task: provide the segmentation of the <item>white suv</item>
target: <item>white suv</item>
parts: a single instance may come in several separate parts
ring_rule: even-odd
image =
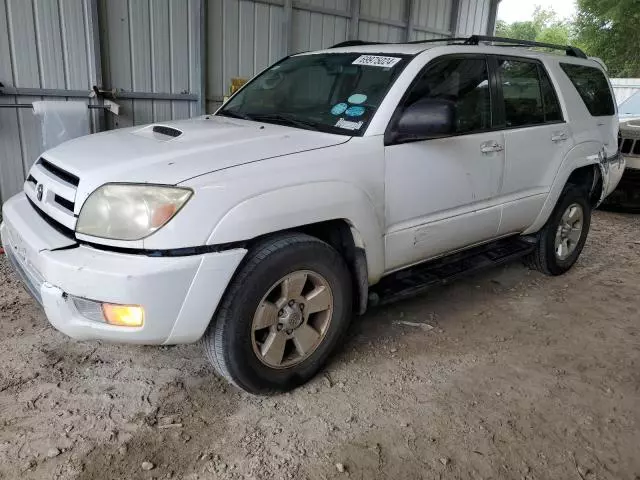
[[[476,268],[525,255],[530,265],[552,276],[565,272],[576,262],[588,234],[591,212],[617,185],[625,166],[617,151],[618,123],[610,86],[602,66],[572,47],[561,47],[562,56],[516,47],[516,42],[474,36],[466,41],[372,44],[360,42],[287,57],[258,75],[214,114],[189,120],[110,131],[73,140],[44,153],[34,164],[21,192],[3,206],[2,240],[9,259],[54,326],[71,337],[143,344],[174,344],[200,341],[217,372],[242,389],[256,393],[293,388],[312,377],[342,340],[352,314],[364,312],[369,300],[383,303]]]

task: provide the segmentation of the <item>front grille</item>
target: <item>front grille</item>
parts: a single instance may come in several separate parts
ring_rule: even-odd
[[[630,153],[634,142],[632,139],[623,139],[621,147],[621,153],[626,154]]]
[[[76,187],[79,185],[79,178],[76,176],[54,165],[45,159],[44,158],[40,158],[37,163],[39,163],[43,168],[64,181]]]
[[[58,195],[55,195],[54,198],[55,202],[57,203],[68,210],[72,213],[73,213],[74,209],[74,202],[72,202]]]
[[[31,169],[24,187],[24,191],[34,207],[45,220],[57,230],[73,239],[77,219],[74,213],[77,188],[80,182],[79,177],[56,165],[51,161],[41,157],[35,163]]]
[[[42,210],[28,197],[29,202],[31,205],[41,218],[59,233],[72,240],[76,240],[75,235],[75,231],[58,222],[48,215]]]
[[[620,152],[625,155],[636,155],[640,156],[640,139],[636,140],[631,138],[623,138],[620,142]]]

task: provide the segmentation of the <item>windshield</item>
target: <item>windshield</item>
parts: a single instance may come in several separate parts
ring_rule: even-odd
[[[217,114],[227,116],[345,135],[362,135],[393,82],[409,61],[409,57],[402,55],[365,55],[358,53],[330,53],[292,56],[274,65],[253,80],[227,102]]]
[[[629,98],[622,103],[619,107],[619,114],[626,115],[640,115],[640,92],[637,92]]]

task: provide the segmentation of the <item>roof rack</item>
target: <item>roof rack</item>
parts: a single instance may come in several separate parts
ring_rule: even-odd
[[[348,40],[335,44],[328,48],[334,49],[332,48],[338,48],[356,46],[369,45],[382,44],[387,42],[375,42],[359,40]]]
[[[377,42],[373,41],[353,40],[349,40],[341,42],[330,47],[331,49],[336,48],[367,45],[401,44],[420,44],[425,43],[448,42],[466,42],[470,37],[458,37],[460,38],[444,37],[446,38],[431,39],[421,40],[417,40],[405,42]]]
[[[398,42],[404,44],[415,44],[445,42],[461,42],[465,45],[478,45],[482,42],[500,43],[508,47],[517,47],[519,46],[544,48],[563,51],[569,56],[586,59],[589,57],[580,49],[576,47],[559,45],[539,42],[500,37],[477,35],[473,35],[469,37],[460,37],[454,38],[450,37],[434,39],[410,41],[411,42]],[[348,40],[334,45],[329,48],[335,48],[355,46],[389,44],[389,42],[376,42],[357,40]]]
[[[498,37],[477,35],[471,35],[465,42],[466,45],[477,45],[481,42],[501,43],[506,44],[502,46],[516,47],[519,46],[536,47],[557,50],[561,50],[565,52],[567,56],[588,59],[587,55],[580,49],[576,47],[531,41],[514,39],[502,37]]]

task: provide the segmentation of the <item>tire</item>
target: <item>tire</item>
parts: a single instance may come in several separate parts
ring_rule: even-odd
[[[583,249],[588,235],[591,218],[591,207],[585,191],[573,185],[568,185],[562,194],[550,218],[541,231],[537,234],[535,250],[529,256],[525,257],[525,262],[529,267],[545,274],[554,276],[564,274],[574,265]],[[582,222],[578,240],[569,244],[572,248],[571,253],[565,257],[559,254],[556,248],[556,241],[559,230],[565,223],[563,219],[569,208],[577,205],[582,212]]]
[[[306,382],[314,376],[325,363],[337,345],[341,343],[348,328],[352,312],[352,283],[348,268],[339,253],[328,244],[308,235],[291,233],[265,239],[250,250],[226,291],[218,310],[202,340],[206,356],[218,374],[234,385],[252,394],[266,394],[279,391],[288,391]],[[315,292],[323,293],[323,305],[330,305],[331,310],[309,313],[313,309],[321,308],[309,301],[306,314],[304,310],[306,298],[311,298]],[[300,285],[299,303],[285,300],[289,291],[296,291]],[[312,327],[319,336],[313,339],[313,348],[308,335],[312,320],[318,322]],[[276,367],[280,344],[284,341],[282,363]],[[298,346],[304,343],[308,351],[305,359]],[[278,323],[271,325],[274,316]],[[269,326],[263,329],[257,329],[264,324]],[[289,337],[282,341],[283,335]]]

